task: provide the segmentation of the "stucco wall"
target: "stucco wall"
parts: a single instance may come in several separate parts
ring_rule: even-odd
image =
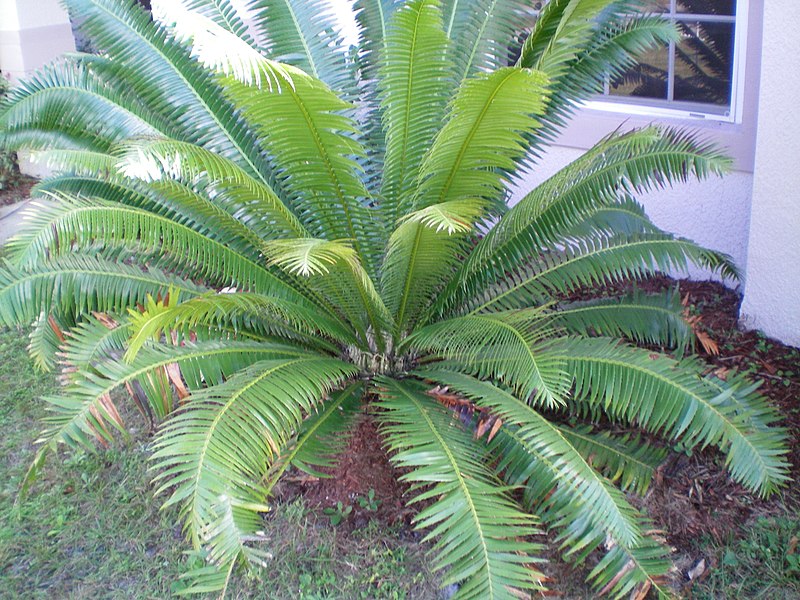
[[[795,0],[770,0],[765,2],[760,95],[761,108],[759,115],[752,214],[745,295],[741,313],[747,324],[791,344],[800,345],[800,199],[800,118],[797,111],[797,102],[800,97],[800,69],[797,64],[796,51],[800,18],[800,4]]]
[[[66,11],[58,0],[0,0],[0,70],[15,79],[48,63],[64,53],[75,49],[71,26]]]

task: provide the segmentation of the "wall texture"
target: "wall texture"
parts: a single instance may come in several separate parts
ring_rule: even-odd
[[[791,344],[800,345],[800,199],[800,118],[797,111],[797,100],[800,95],[800,78],[795,49],[798,40],[797,25],[800,20],[800,4],[795,0],[770,0],[764,2],[764,27],[760,100],[751,226],[749,233],[749,249],[745,295],[741,312],[746,324]]]
[[[0,0],[0,70],[15,79],[50,62],[65,52],[75,50],[73,35],[66,11],[58,0]]]

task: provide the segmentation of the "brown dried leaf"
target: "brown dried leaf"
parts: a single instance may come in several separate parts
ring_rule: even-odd
[[[645,600],[649,592],[652,587],[652,583],[650,580],[646,580],[631,592],[630,600]]]
[[[166,372],[169,379],[175,388],[178,399],[181,403],[190,396],[190,393],[183,381],[179,365],[175,362],[170,364],[166,365]]]
[[[502,419],[497,418],[493,425],[488,437],[488,441],[491,442],[498,432],[501,427],[503,423]]]

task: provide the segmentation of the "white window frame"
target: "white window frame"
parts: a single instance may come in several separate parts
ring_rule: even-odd
[[[698,103],[695,108],[688,103],[684,106],[673,106],[659,105],[659,100],[643,98],[632,100],[615,100],[611,95],[581,103],[581,107],[605,112],[656,118],[706,121],[741,124],[744,116],[744,93],[745,71],[747,54],[748,20],[750,0],[737,0],[736,5],[731,101],[730,110],[723,113],[716,113],[709,110],[709,106]]]

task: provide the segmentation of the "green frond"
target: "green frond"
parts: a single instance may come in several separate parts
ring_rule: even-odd
[[[269,186],[252,177],[230,160],[193,144],[165,139],[142,139],[128,142],[118,150],[119,158],[116,167],[123,176],[148,182],[158,182],[168,178],[187,183],[203,179],[214,196],[214,201],[255,231],[264,239],[280,237],[302,237],[308,234],[295,214],[287,207]]]
[[[164,506],[179,505],[185,528],[195,547],[207,549],[209,564],[223,571],[240,558],[259,564],[263,564],[263,555],[249,544],[261,528],[261,514],[268,511],[264,487],[259,484],[282,447],[300,425],[304,415],[309,414],[331,389],[355,373],[354,367],[335,359],[303,354],[296,357],[260,361],[240,371],[223,383],[195,392],[161,429],[154,446],[153,468],[161,472],[154,479],[160,485],[158,493],[170,492]]]
[[[212,20],[219,26],[224,28],[252,45],[255,44],[249,33],[246,21],[248,15],[241,11],[241,5],[238,6],[230,0],[182,0],[183,5],[190,10],[195,11]]]
[[[550,328],[542,325],[521,312],[470,315],[456,318],[429,325],[412,333],[403,343],[403,348],[410,348],[424,353],[429,356],[457,362],[464,369],[483,378],[497,378],[512,386],[520,397],[535,404],[552,408],[563,404],[570,385],[569,378],[564,370],[563,358],[553,356],[548,347],[548,339],[552,332]]]
[[[391,328],[391,316],[382,299],[364,268],[355,250],[344,243],[309,238],[298,240],[280,240],[269,243],[262,249],[267,260],[291,274],[307,278],[309,285],[326,297],[334,300],[336,307],[360,332],[365,338],[366,327],[371,325],[373,334]],[[383,346],[383,339],[378,336],[377,342],[379,346]]]
[[[676,289],[662,294],[647,295],[637,291],[624,297],[589,301],[564,305],[553,316],[553,324],[564,327],[568,333],[584,335],[596,335],[608,337],[625,337],[638,343],[678,349],[681,353],[694,345],[694,333],[683,314],[685,309],[682,305],[679,293]]]
[[[530,34],[523,45],[517,65],[540,70],[555,78],[562,74],[570,61],[574,60],[591,39],[597,18],[605,9],[614,4],[616,0],[552,0],[544,6]]]
[[[13,89],[0,108],[0,129],[5,146],[18,147],[20,140],[15,139],[18,132],[25,138],[24,147],[28,150],[34,148],[43,150],[64,145],[63,138],[68,135],[75,143],[80,141],[92,148],[109,150],[113,144],[130,137],[163,135],[170,129],[161,118],[133,100],[123,90],[100,79],[97,74],[79,60],[67,59],[63,62],[47,66],[29,76]],[[31,131],[39,131],[41,136],[36,144],[32,144]]]
[[[292,70],[276,61],[267,59],[250,42],[229,30],[225,24],[220,24],[217,20],[192,6],[192,0],[173,0],[168,3],[158,3],[152,11],[154,18],[169,29],[176,39],[190,43],[193,56],[207,68],[233,77],[240,82],[260,88],[265,87],[280,92],[282,87],[290,87],[292,83]]]
[[[382,60],[385,55],[387,45],[388,25],[392,20],[394,12],[401,3],[400,0],[356,0],[353,6],[357,23],[359,27],[359,51],[357,59],[360,69],[360,82],[369,82],[375,79]]]
[[[266,50],[272,58],[298,67],[313,77],[324,81],[326,85],[338,93],[354,94],[355,83],[346,61],[345,49],[340,38],[336,33],[338,29],[336,15],[329,0],[250,0],[249,8],[254,17],[256,31],[263,39]]]
[[[650,526],[615,487],[597,469],[608,471],[615,459],[608,440],[592,440],[602,447],[602,457],[597,464],[589,453],[586,432],[559,426],[496,386],[459,373],[435,367],[418,371],[419,376],[431,379],[474,400],[478,406],[490,412],[503,424],[488,445],[492,455],[497,460],[496,467],[508,484],[523,488],[523,503],[525,508],[540,515],[547,526],[559,532],[556,539],[566,558],[582,563],[591,552],[603,545],[613,547],[601,565],[594,570],[590,578],[605,585],[612,578],[618,582],[617,590],[648,581],[658,589],[662,589],[661,578],[672,567],[667,557],[669,550],[645,534]],[[646,467],[627,464],[621,478],[647,476]],[[655,456],[629,451],[641,463]],[[620,565],[620,556],[628,559]]]
[[[448,235],[469,233],[475,230],[477,224],[488,214],[489,204],[478,200],[468,199],[466,200],[455,200],[429,206],[408,214],[400,219],[400,223],[417,223],[434,230],[438,233],[444,230]]]
[[[129,364],[119,360],[107,359],[93,363],[92,368],[73,378],[72,382],[59,396],[46,398],[52,412],[45,420],[47,427],[43,432],[40,441],[48,443],[52,447],[61,442],[74,447],[93,448],[95,439],[110,441],[112,436],[106,424],[110,423],[120,431],[124,431],[124,426],[109,397],[110,393],[121,386],[139,380],[146,385],[148,377],[169,364],[183,365],[190,362],[187,373],[198,373],[203,369],[208,382],[218,381],[257,361],[273,357],[300,356],[307,353],[285,346],[271,346],[267,344],[250,342],[227,342],[223,344],[212,342],[195,345],[175,346],[150,346],[142,350],[135,361]],[[201,383],[197,377],[186,377],[191,388],[196,389]]]
[[[654,446],[644,441],[641,436],[628,433],[616,434],[606,431],[594,431],[591,426],[577,426],[559,425],[559,430],[570,443],[586,460],[595,469],[601,472],[610,480],[617,483],[625,491],[632,491],[637,494],[642,495],[646,493],[658,467],[665,459],[668,452],[666,448]]]
[[[356,129],[353,121],[342,112],[352,108],[350,104],[341,100],[319,80],[303,75],[293,76],[293,86],[278,93],[270,92],[228,81],[225,90],[255,131],[262,136],[264,146],[280,167],[279,178],[283,186],[292,196],[292,205],[313,236],[332,240],[345,239],[352,240],[369,271],[376,251],[371,248],[372,216],[366,206],[368,194],[361,178],[360,167],[355,158],[364,157],[364,151],[354,136]]]
[[[161,256],[153,261],[156,265],[165,266],[187,278],[201,278],[220,287],[234,287],[303,303],[305,297],[290,285],[279,279],[264,266],[218,242],[177,223],[173,220],[138,209],[63,196],[46,205],[35,203],[26,214],[26,227],[8,243],[9,261],[23,269],[34,269],[49,261],[75,252],[117,247],[146,255]]]
[[[420,185],[412,208],[419,208],[447,201],[477,198],[496,201],[503,190],[504,179],[503,170],[513,170],[515,163],[525,152],[524,135],[533,132],[539,125],[537,118],[545,109],[548,79],[541,73],[532,70],[508,67],[464,82],[450,106],[447,122],[436,137],[421,167]]]
[[[459,254],[465,245],[465,235],[460,233],[451,235],[444,231],[439,231],[415,220],[413,216],[408,221],[401,224],[395,229],[389,240],[381,275],[382,295],[391,314],[395,316],[396,333],[409,330],[441,286],[444,279],[455,270]],[[418,217],[427,213],[418,211],[412,214]]]
[[[349,430],[356,418],[365,392],[363,383],[355,383],[340,391],[331,394],[331,399],[325,402],[317,411],[304,420],[297,435],[282,451],[280,457],[274,464],[268,475],[265,487],[269,493],[288,467],[294,467],[315,477],[327,478],[332,476],[318,469],[332,467],[336,464],[337,458],[349,441]]]
[[[613,134],[602,140],[582,156],[539,185],[508,211],[477,245],[439,299],[433,311],[446,313],[448,306],[463,302],[466,294],[476,294],[501,279],[510,271],[530,261],[572,234],[588,219],[597,219],[598,211],[611,209],[621,205],[636,213],[637,209],[627,198],[687,180],[691,176],[703,178],[724,173],[730,164],[718,148],[687,132],[656,127],[648,127],[621,134]],[[621,233],[626,230],[614,228],[612,232]]]
[[[382,197],[381,207],[388,225],[393,226],[398,217],[406,213],[413,202],[419,176],[420,166],[432,140],[441,127],[447,102],[453,87],[450,64],[447,59],[448,41],[442,28],[439,0],[415,0],[404,4],[394,12],[386,37],[386,49],[381,58],[379,89],[381,101],[381,114],[386,143],[381,193]]]
[[[131,311],[131,329],[132,333],[125,359],[133,359],[148,339],[158,339],[167,331],[192,332],[199,328],[226,329],[254,332],[263,336],[298,340],[311,347],[318,347],[326,351],[336,353],[337,347],[324,341],[326,337],[346,344],[356,343],[350,330],[340,323],[310,307],[296,304],[290,301],[266,295],[243,293],[227,293],[207,294],[181,302],[177,293],[170,293],[169,302],[156,303],[151,296],[145,301],[143,312]]]
[[[152,268],[146,270],[133,266],[80,255],[69,255],[30,269],[19,269],[7,261],[0,268],[0,321],[9,326],[29,324],[42,313],[57,308],[63,314],[75,315],[88,313],[92,311],[122,313],[129,307],[145,301],[148,296],[165,295],[171,288],[188,297],[205,293],[207,289],[191,282]]]
[[[103,314],[98,313],[85,318],[71,329],[63,345],[60,361],[67,373],[67,378],[80,377],[82,373],[92,369],[96,363],[105,359],[117,359],[121,357],[130,335],[129,322],[127,316]]]
[[[119,81],[125,91],[153,112],[170,121],[175,130],[170,136],[185,142],[194,143],[236,163],[249,174],[268,186],[272,184],[271,169],[265,161],[256,134],[245,127],[235,108],[225,98],[216,74],[206,69],[192,57],[189,49],[152,21],[151,16],[135,4],[110,0],[67,0],[68,7],[76,20],[82,22],[81,29],[107,56],[107,60],[91,63],[101,77]]]
[[[515,159],[523,153],[521,132],[532,131],[538,125],[534,115],[544,109],[546,79],[541,74],[523,69],[507,68],[464,83],[451,105],[449,119],[437,136],[421,167],[419,185],[412,204],[400,210],[399,215],[436,204],[455,201],[472,201],[480,204],[495,203],[503,189],[503,176],[500,169],[512,169]],[[396,309],[396,323],[402,328],[412,310],[421,311],[428,307],[431,298],[443,281],[447,280],[463,240],[449,240],[433,235],[422,225],[405,223],[392,234],[384,263],[383,284],[390,310]]]
[[[441,585],[459,583],[458,598],[464,600],[509,599],[518,597],[521,590],[530,591],[540,589],[541,575],[534,570],[539,545],[525,539],[537,533],[534,518],[521,511],[510,497],[510,489],[501,484],[486,465],[486,453],[451,416],[447,410],[425,395],[425,388],[419,382],[384,379],[379,380],[381,431],[391,452],[393,463],[410,471],[401,478],[411,483],[415,502],[426,501],[432,502],[415,519],[417,528],[430,528],[425,540],[435,539],[435,569],[448,572]]]
[[[456,80],[459,84],[466,79],[480,72],[489,72],[507,66],[509,58],[509,48],[516,33],[526,28],[526,21],[530,19],[524,11],[531,4],[522,0],[445,0],[444,9],[447,19],[447,34],[450,41],[450,58],[456,66]]]
[[[511,309],[538,303],[554,294],[565,296],[578,288],[597,286],[625,280],[639,280],[649,275],[662,271],[685,271],[690,263],[732,279],[738,279],[738,272],[728,256],[702,248],[687,240],[674,238],[665,234],[643,234],[608,239],[584,240],[565,246],[563,250],[542,255],[533,264],[507,276],[505,280],[468,305],[472,309],[471,314],[486,310]]]
[[[55,365],[57,358],[57,353],[62,342],[53,326],[60,328],[59,331],[63,329],[52,314],[42,313],[33,323],[29,336],[29,340],[28,353],[37,369],[47,372],[52,371]]]
[[[686,445],[717,445],[726,455],[726,465],[735,480],[764,496],[771,494],[787,477],[786,448],[782,431],[771,426],[777,419],[776,413],[755,390],[757,386],[740,377],[732,377],[726,382],[702,377],[703,365],[693,357],[679,361],[647,351],[621,345],[617,341],[599,338],[564,340],[550,350],[567,360],[567,370],[575,375],[575,396],[615,418],[622,418],[647,430],[680,440]]]
[[[427,378],[465,395],[503,420],[501,432],[490,445],[499,461],[498,471],[509,469],[505,479],[514,486],[524,486],[528,503],[534,496],[543,513],[550,511],[559,513],[553,522],[566,530],[561,535],[562,541],[580,532],[582,536],[592,537],[609,535],[619,543],[628,546],[635,545],[642,537],[635,518],[636,512],[617,488],[597,472],[564,432],[546,417],[511,394],[492,384],[461,373],[434,368],[418,370],[418,376]],[[578,549],[583,545],[574,538],[569,543]],[[545,496],[552,492],[552,497],[546,501],[552,506],[545,508]]]

